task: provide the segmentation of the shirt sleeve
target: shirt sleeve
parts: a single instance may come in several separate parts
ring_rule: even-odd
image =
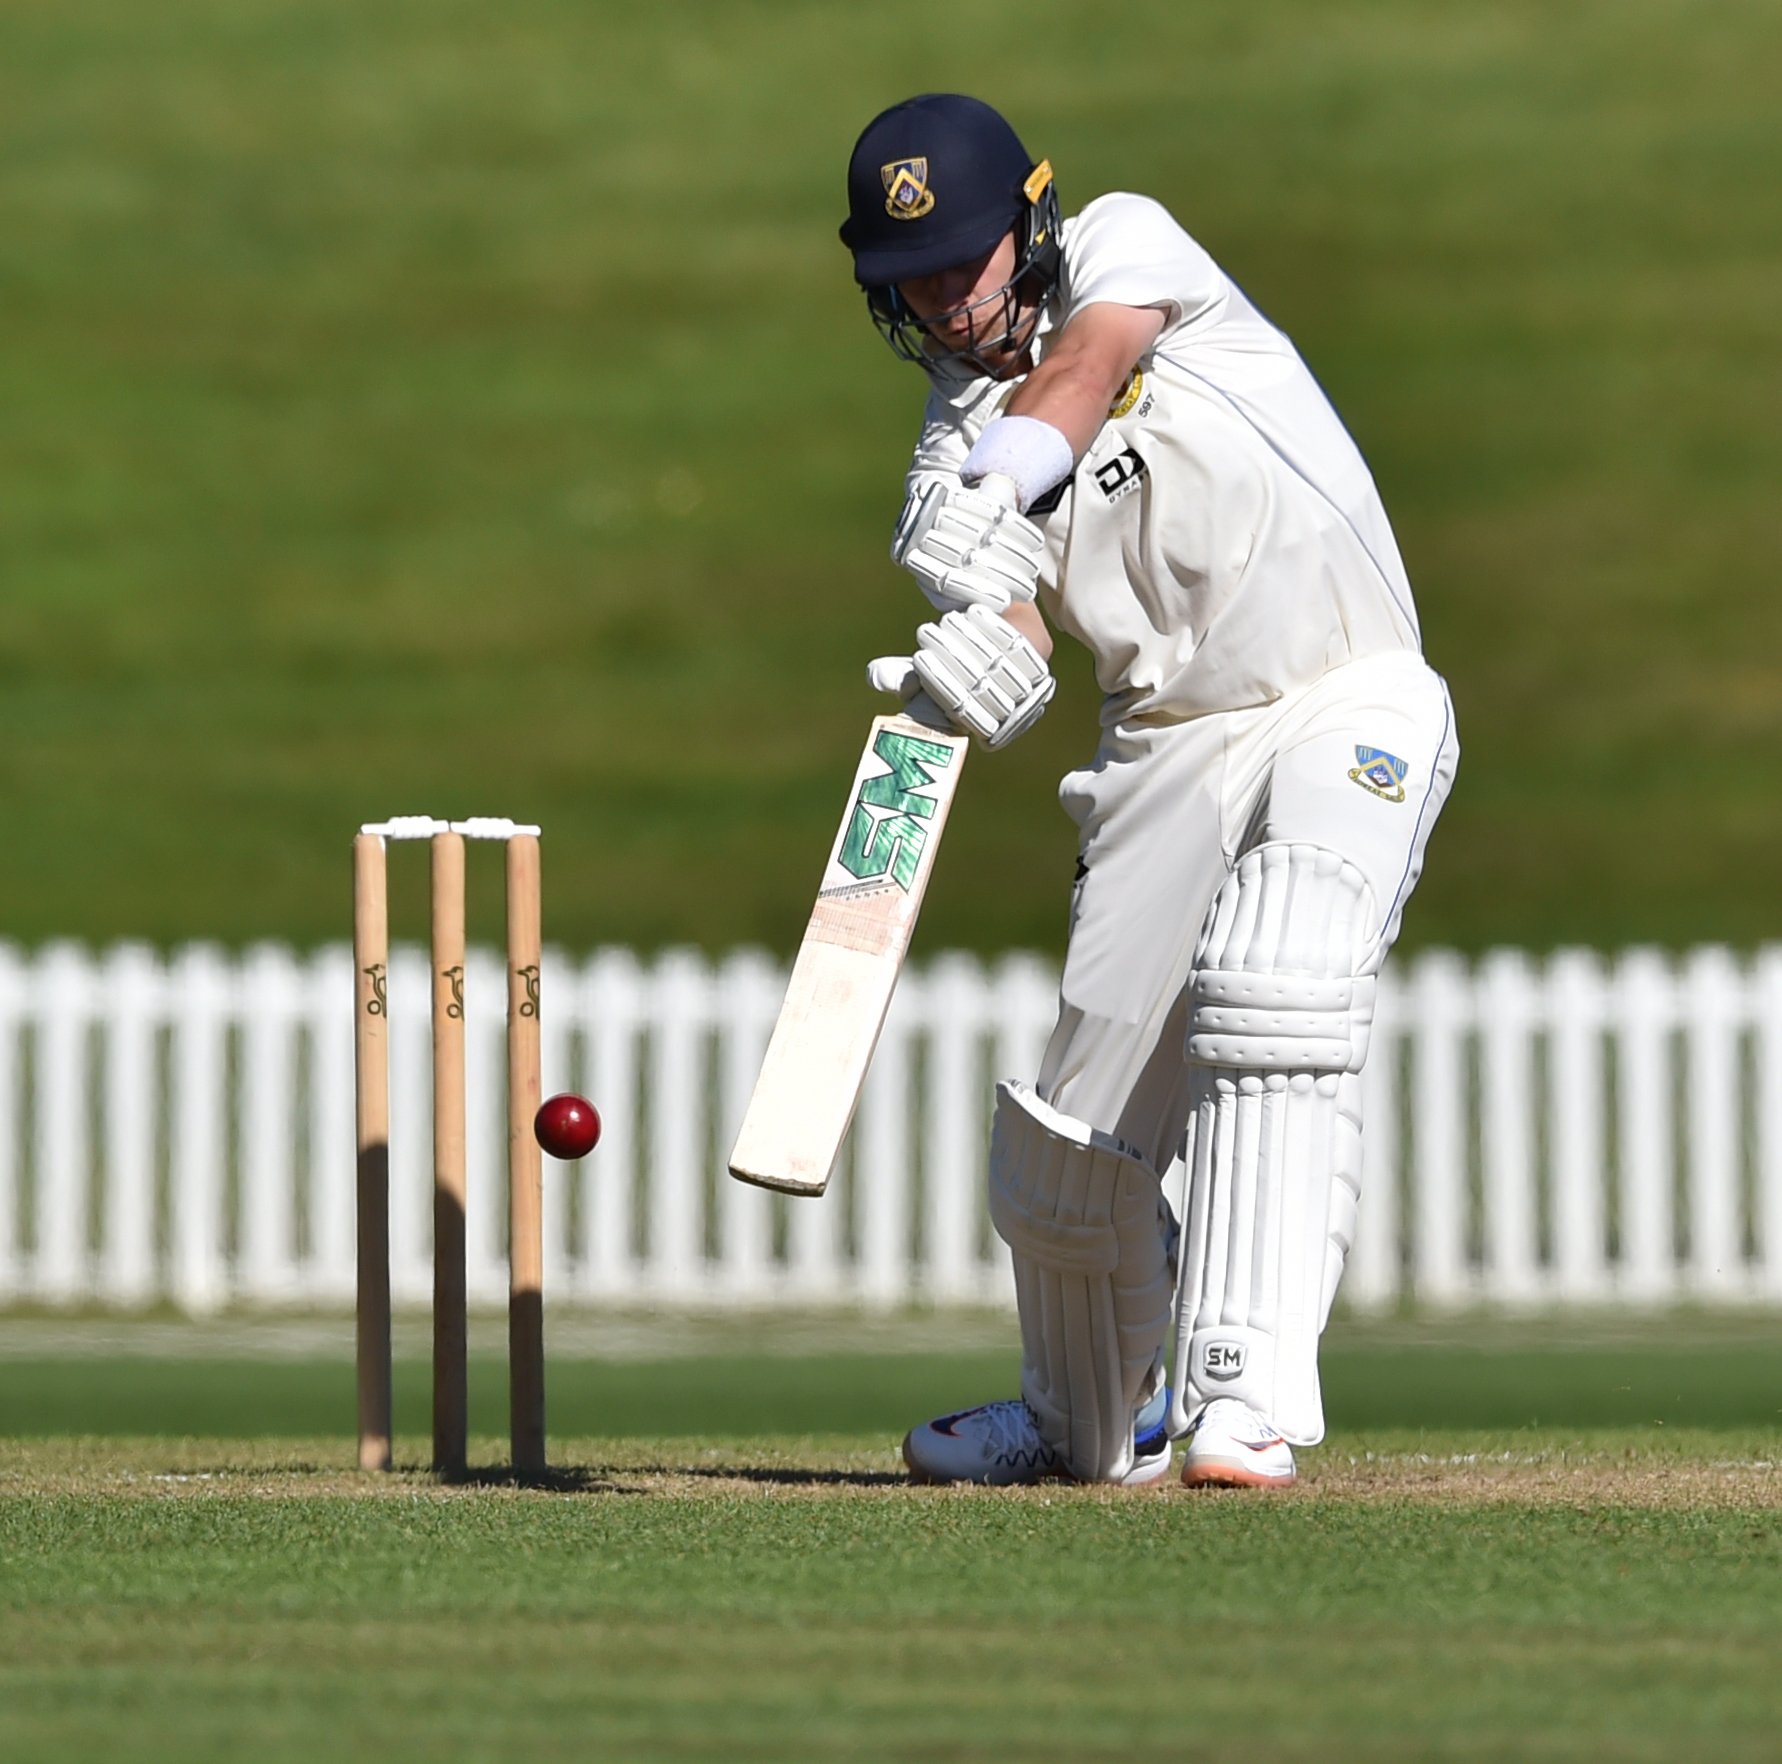
[[[905,514],[931,483],[942,478],[957,480],[958,470],[970,450],[956,419],[945,401],[931,395],[925,411],[922,426],[905,480],[904,495],[891,546],[893,561],[896,561],[896,534],[901,531]]]
[[[970,450],[956,414],[943,399],[931,394],[925,409],[921,431],[912,457],[905,490],[913,490],[938,474],[956,474]]]
[[[1209,254],[1155,200],[1135,194],[1119,193],[1099,197],[1084,208],[1067,231],[1064,243],[1064,323],[1077,311],[1096,302],[1162,310],[1165,314],[1165,333],[1216,314],[1229,296],[1230,283]]]

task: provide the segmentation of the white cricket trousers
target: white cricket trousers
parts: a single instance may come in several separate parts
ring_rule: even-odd
[[[1218,713],[1169,726],[1117,726],[1106,729],[1093,762],[1063,779],[1059,798],[1080,829],[1079,860],[1058,1016],[1035,1087],[1052,1106],[1132,1144],[1162,1174],[1179,1155],[1189,1112],[1186,987],[1192,955],[1209,906],[1242,853],[1264,842],[1311,844],[1333,851],[1360,869],[1373,894],[1381,955],[1397,935],[1404,903],[1420,875],[1426,841],[1452,784],[1459,754],[1451,703],[1444,681],[1414,652],[1392,652],[1339,666],[1308,687],[1265,707]]]

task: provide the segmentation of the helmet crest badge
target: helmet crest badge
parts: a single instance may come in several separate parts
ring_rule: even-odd
[[[928,162],[926,155],[893,161],[881,167],[881,177],[887,193],[885,207],[888,214],[898,220],[916,220],[929,213],[935,207],[935,196],[927,186]]]

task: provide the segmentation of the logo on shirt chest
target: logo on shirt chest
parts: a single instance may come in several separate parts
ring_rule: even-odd
[[[1148,469],[1142,459],[1133,448],[1128,447],[1120,453],[1094,469],[1095,480],[1110,504],[1117,503],[1138,487],[1146,476]]]

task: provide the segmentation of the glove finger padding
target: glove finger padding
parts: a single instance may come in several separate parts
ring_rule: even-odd
[[[1036,722],[1055,691],[1056,682],[1036,648],[1006,620],[982,606],[973,606],[920,628],[913,668],[923,688],[957,726],[979,738],[992,751],[1008,743]]]
[[[1032,601],[1046,544],[1038,528],[1015,510],[980,491],[935,482],[907,502],[891,547],[894,561],[914,574],[925,596],[943,613],[979,604],[1000,610],[1016,600]]]

